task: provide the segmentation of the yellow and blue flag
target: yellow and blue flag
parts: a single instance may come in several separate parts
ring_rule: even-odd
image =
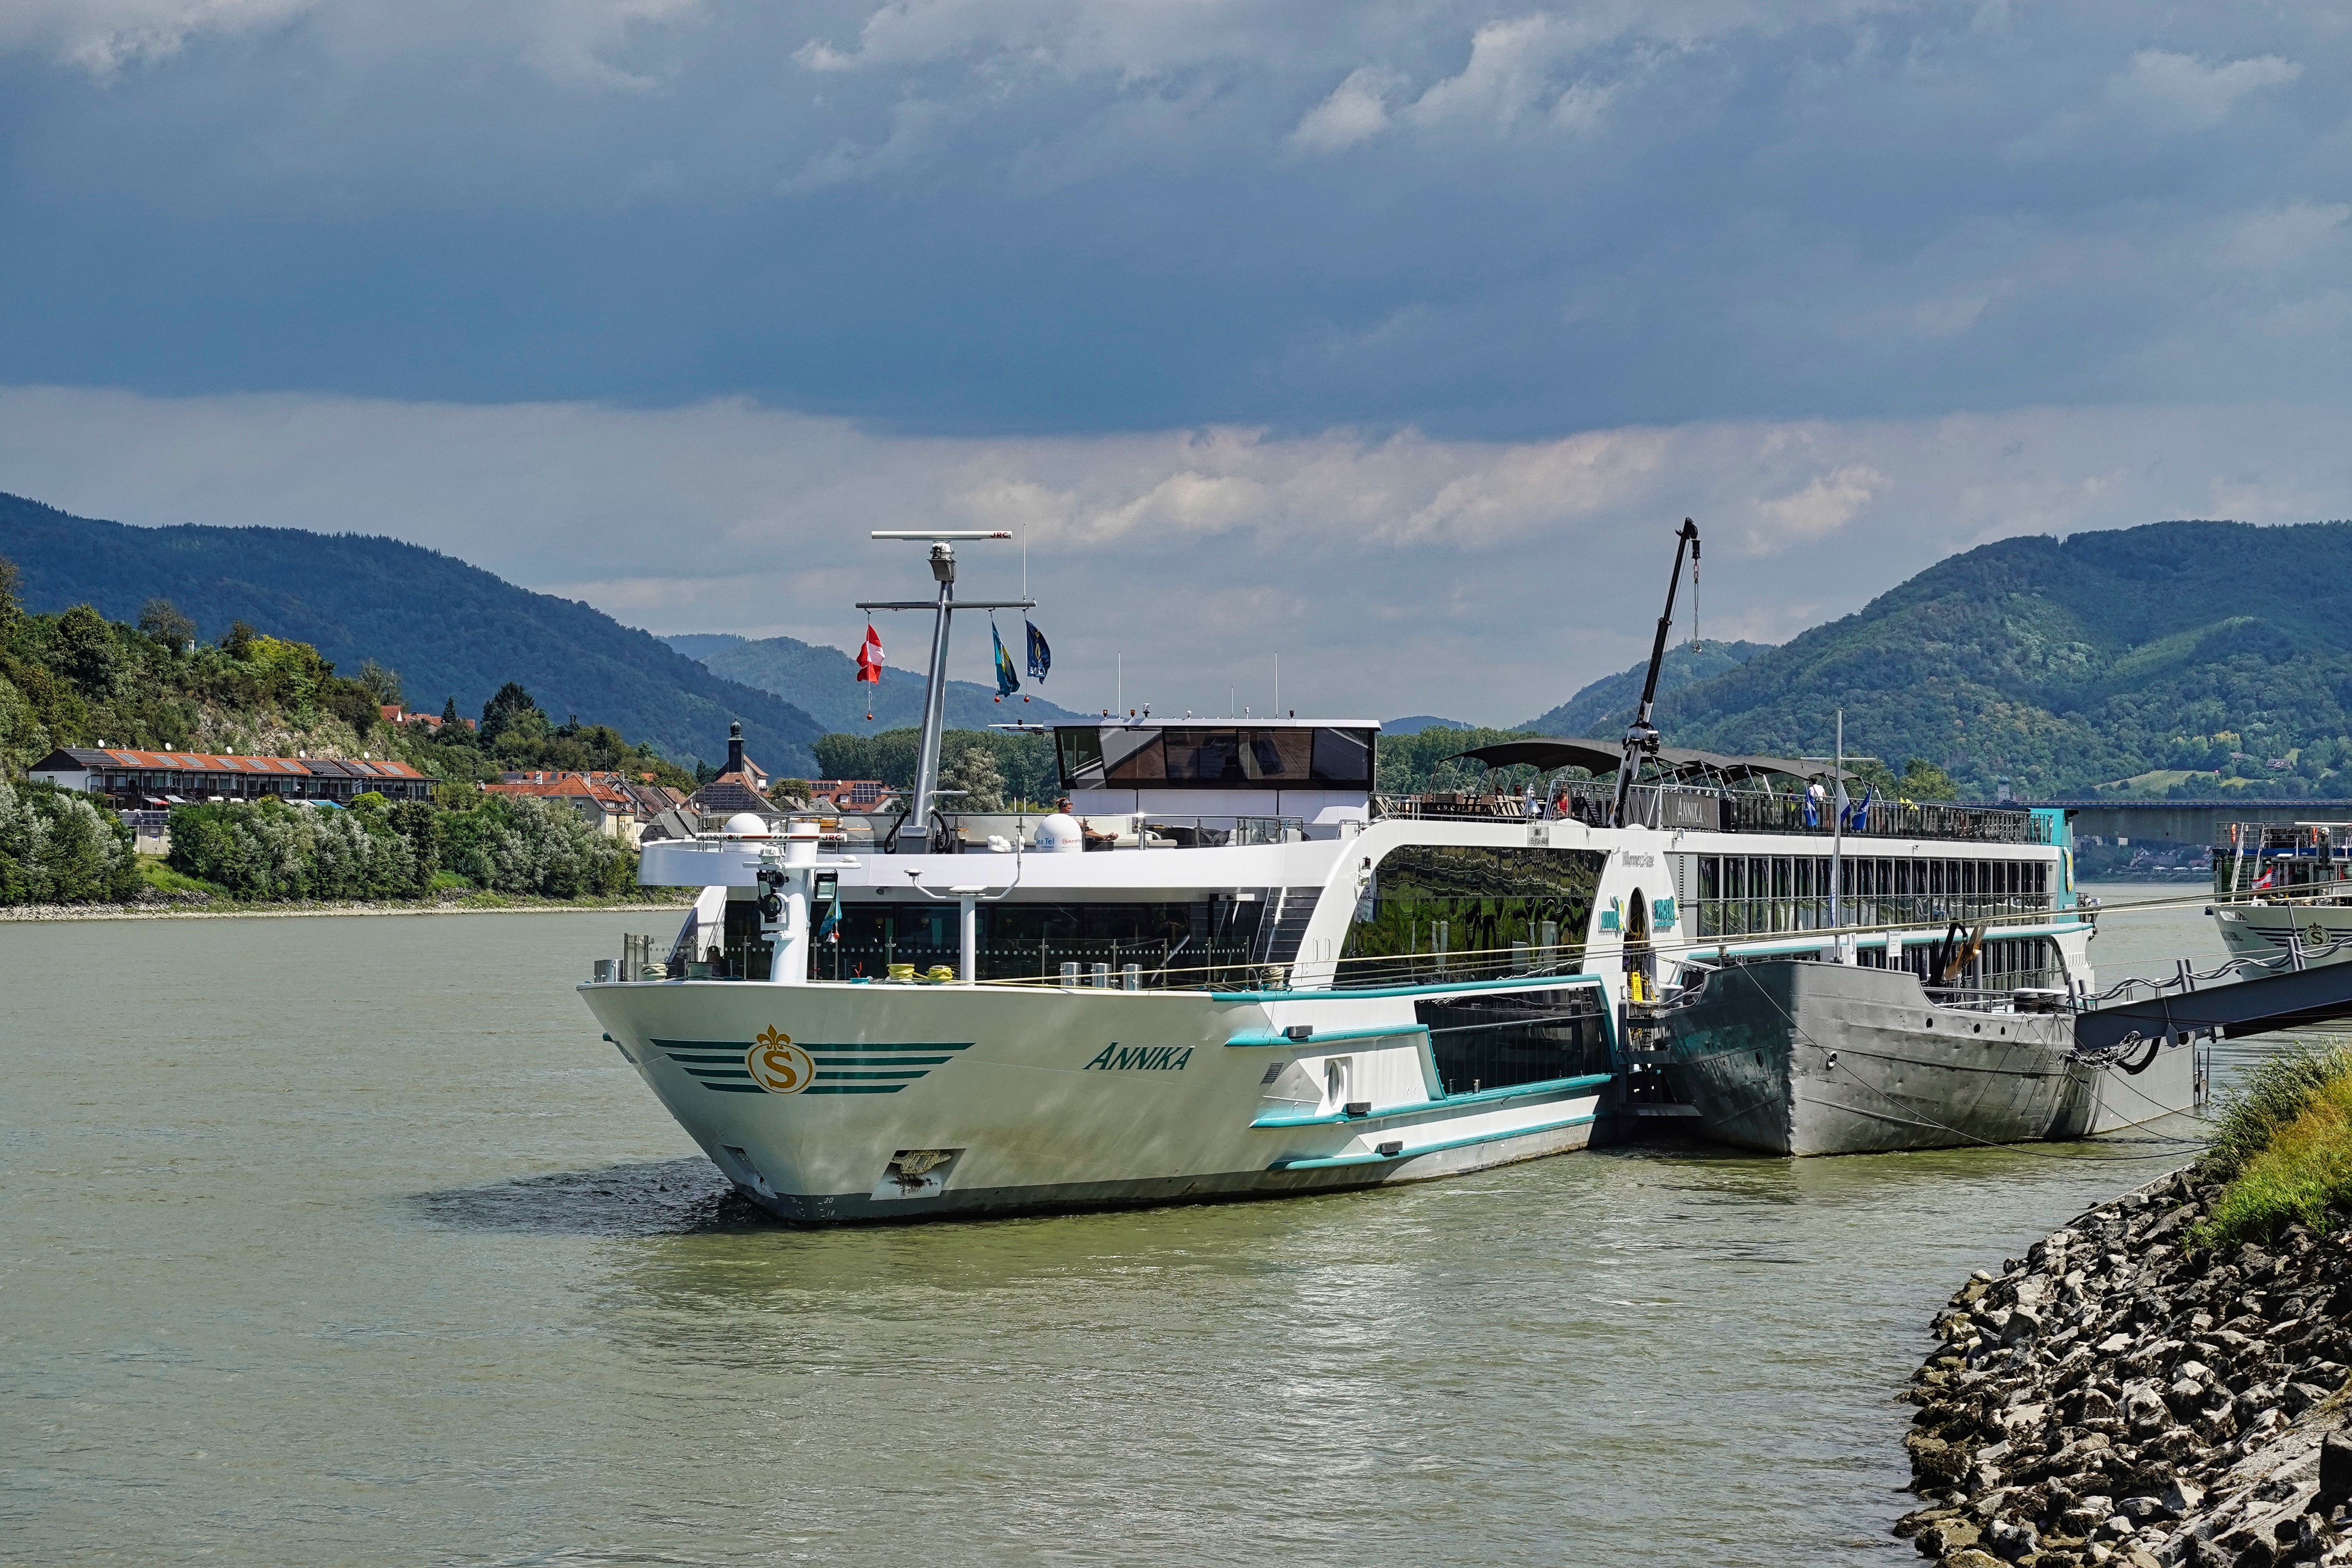
[[[995,673],[999,698],[1013,694],[1019,689],[1020,682],[1014,667],[1003,645],[997,627],[992,619],[991,626],[994,657]]]

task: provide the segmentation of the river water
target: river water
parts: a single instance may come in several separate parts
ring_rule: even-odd
[[[634,913],[0,925],[8,1090],[1,1114],[0,1562],[635,1563],[1906,1563],[1885,1527],[1906,1506],[1902,1390],[1948,1293],[2084,1207],[2186,1159],[2197,1123],[2081,1145],[1792,1162],[1663,1149],[1586,1152],[1411,1189],[1276,1203],[869,1231],[791,1232],[735,1200],[592,1024],[569,987],[628,930],[667,929],[675,916]],[[2132,917],[2125,900],[2197,896],[2179,889],[2114,889],[2095,952],[2105,980],[2221,956],[2198,906]]]

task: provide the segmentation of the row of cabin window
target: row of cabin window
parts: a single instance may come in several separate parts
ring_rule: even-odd
[[[2049,907],[2051,863],[2043,859],[1967,859],[1848,857],[1843,862],[1845,925],[1900,922]],[[1831,858],[1826,857],[1705,857],[1698,858],[1697,935],[1711,936],[1826,929],[1830,926]]]
[[[101,775],[100,789],[110,794],[132,793],[168,794],[184,790],[205,795],[220,795],[235,797],[282,795],[310,798],[375,792],[394,798],[422,798],[429,785],[425,781],[397,779],[367,780],[289,774],[224,775],[199,773]]]

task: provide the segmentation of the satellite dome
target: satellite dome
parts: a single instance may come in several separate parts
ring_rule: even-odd
[[[729,837],[762,838],[773,837],[771,826],[765,818],[754,812],[742,812],[729,817],[722,827],[722,833]]]
[[[1084,839],[1080,824],[1068,814],[1055,813],[1039,822],[1035,830],[1034,842],[1037,850],[1044,853],[1072,853],[1084,851]]]

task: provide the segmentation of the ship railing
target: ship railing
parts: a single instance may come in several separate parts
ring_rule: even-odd
[[[1628,820],[1654,827],[1829,837],[1838,831],[1835,804],[1801,795],[1727,790],[1704,785],[1640,784],[1629,792]],[[2052,844],[2052,820],[2028,810],[1864,799],[1849,801],[1843,830],[1846,837],[1927,839],[1996,844]],[[1423,820],[1572,820],[1594,826],[1610,826],[1615,804],[1614,783],[1592,779],[1555,785],[1549,795],[1450,793],[1374,796],[1377,816]]]
[[[1301,988],[1340,993],[1395,986],[1438,986],[1524,977],[1532,980],[1580,973],[1581,946],[1515,943],[1497,949],[1285,960],[1254,958],[1241,949],[1213,952],[1204,963],[1197,948],[1175,952],[1155,964],[1150,954],[1101,957],[1066,956],[1059,943],[1043,971],[1035,965],[1036,943],[1027,945],[1031,961],[1024,973],[992,973],[983,945],[982,984],[999,985],[1159,990],[1284,991]]]
[[[2289,948],[2276,953],[2231,959],[2208,971],[2192,971],[2187,959],[2178,961],[2174,975],[2158,980],[2132,976],[2083,1001],[2085,1007],[2137,999],[2143,993],[2152,997],[2170,993],[2185,994],[2204,984],[2287,973],[2352,952],[2352,933],[2315,944],[2305,943],[2298,933],[2289,932]]]
[[[1078,815],[1086,851],[1139,850],[1264,846],[1302,842],[1310,836],[1305,817],[1273,816],[1178,816],[1149,812]],[[1016,849],[1034,851],[1036,827],[1051,812],[971,812],[940,813],[942,829],[934,847],[938,852],[955,854],[1012,853]]]

